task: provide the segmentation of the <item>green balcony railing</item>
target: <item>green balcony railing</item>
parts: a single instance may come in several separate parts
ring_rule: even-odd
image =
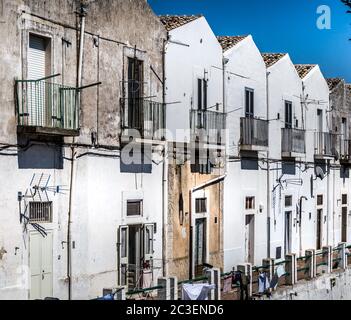
[[[18,125],[25,127],[38,127],[71,130],[79,130],[79,107],[78,90],[75,88],[45,81],[45,79],[40,80],[16,80],[16,104],[18,119]]]

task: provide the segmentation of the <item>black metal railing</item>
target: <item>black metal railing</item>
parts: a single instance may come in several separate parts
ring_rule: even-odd
[[[190,110],[190,123],[191,129],[193,134],[198,135],[202,134],[206,136],[208,142],[215,144],[221,144],[225,142],[224,135],[224,131],[226,128],[226,117],[225,113],[221,112],[212,111],[206,110]]]
[[[282,128],[282,152],[285,153],[300,153],[302,154],[306,152],[306,147],[305,138],[306,134],[305,130],[297,129]]]
[[[162,139],[164,135],[163,131],[165,128],[165,104],[140,98],[137,99],[121,99],[122,121],[122,129],[132,129],[138,131],[142,138],[157,139]]]
[[[341,137],[340,140],[340,156],[342,160],[351,160],[351,141],[350,139],[346,139],[343,137]]]
[[[321,156],[334,157],[337,155],[338,150],[338,137],[336,134],[330,133],[321,132],[317,132],[316,134],[315,132],[315,155]]]
[[[268,135],[268,121],[259,119],[246,117],[247,118],[241,118],[241,146],[251,146],[268,147],[269,142]]]

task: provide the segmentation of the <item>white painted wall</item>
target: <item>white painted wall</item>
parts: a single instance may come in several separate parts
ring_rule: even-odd
[[[77,169],[75,178],[74,199],[74,205],[72,213],[72,239],[75,243],[75,247],[72,251],[72,291],[73,299],[91,299],[101,295],[103,288],[117,287],[117,233],[119,226],[128,224],[147,223],[157,223],[157,232],[154,240],[155,280],[162,275],[162,164],[153,166],[153,174],[140,174],[120,173],[119,166],[119,159],[87,156],[77,160]],[[0,185],[0,193],[3,197],[0,206],[0,243],[7,252],[0,264],[0,299],[29,299],[29,277],[28,272],[22,273],[21,268],[28,270],[29,259],[28,240],[28,235],[22,232],[22,227],[19,221],[17,195],[19,191],[25,192],[29,186],[33,173],[43,173],[52,175],[51,183],[68,187],[70,176],[70,163],[65,161],[64,170],[18,170],[17,157],[0,157],[0,168],[3,180],[11,183]],[[66,266],[66,255],[67,245],[60,242],[66,241],[67,231],[68,195],[57,195],[49,194],[53,204],[53,223],[49,225],[42,225],[53,232],[53,295],[61,299],[67,299]],[[135,219],[126,218],[123,214],[123,204],[129,196],[134,198],[143,196],[144,213],[143,217]],[[19,247],[19,250],[15,256],[15,247]],[[70,154],[68,148],[65,154]]]
[[[225,271],[231,271],[234,265],[245,262],[245,220],[246,214],[255,213],[255,264],[260,265],[267,254],[267,207],[266,203],[267,175],[264,170],[252,171],[242,170],[239,157],[240,127],[240,118],[245,116],[245,87],[255,90],[255,117],[266,120],[266,67],[260,53],[250,35],[232,48],[224,52],[224,57],[229,60],[226,66],[225,86],[226,92],[226,108],[228,113],[227,126],[229,133],[229,142],[227,146],[227,153],[230,159],[227,165],[227,176],[224,189],[224,265]],[[245,207],[245,200],[247,196],[256,196],[256,207],[254,212],[246,212]],[[264,209],[260,212],[260,205]],[[259,155],[264,157],[265,153]],[[264,167],[264,163],[259,163]]]
[[[220,103],[220,111],[222,111],[223,95],[222,49],[205,18],[202,17],[183,26],[170,31],[169,33],[171,42],[167,43],[165,68],[166,80],[167,128],[169,132],[167,137],[169,141],[186,142],[190,142],[190,109],[197,109],[197,79],[208,78],[208,108]],[[183,133],[184,130],[188,130],[188,133]],[[215,111],[216,107],[209,110]],[[176,44],[173,42],[178,42],[183,44]]]

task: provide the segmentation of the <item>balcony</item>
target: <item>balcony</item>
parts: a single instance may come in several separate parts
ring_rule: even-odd
[[[268,133],[268,121],[259,119],[251,118],[245,117],[247,118],[241,118],[241,150],[250,151],[262,151],[267,150],[269,144]]]
[[[293,158],[297,156],[302,155],[306,153],[306,147],[305,138],[306,134],[305,130],[283,128],[282,131],[282,157],[289,158]]]
[[[40,80],[16,80],[15,84],[17,117],[18,125],[17,132],[23,134],[53,135],[64,136],[79,136],[79,101],[77,98],[78,90],[75,88],[45,81],[45,79]]]
[[[165,105],[162,103],[146,100],[142,98],[136,99],[121,99],[122,121],[122,125],[123,135],[131,135],[133,130],[138,132],[141,139],[160,140],[164,139],[165,119]]]
[[[341,137],[340,142],[340,162],[343,163],[350,164],[351,162],[351,141],[350,139],[346,139],[343,137]]]
[[[335,134],[329,133],[318,132],[316,133],[315,134],[315,158],[318,159],[325,159],[336,158],[338,155],[337,147],[338,147],[337,141],[338,141],[337,137],[339,137]]]
[[[225,142],[224,132],[223,132],[226,128],[226,117],[225,113],[206,110],[190,110],[190,124],[192,132],[195,136],[201,136],[206,138],[208,143],[216,145],[223,145]]]

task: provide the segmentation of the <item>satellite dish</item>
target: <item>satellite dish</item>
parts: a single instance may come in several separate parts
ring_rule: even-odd
[[[319,179],[323,180],[325,176],[324,172],[321,167],[317,166],[316,169],[316,174],[317,178],[321,178]]]

